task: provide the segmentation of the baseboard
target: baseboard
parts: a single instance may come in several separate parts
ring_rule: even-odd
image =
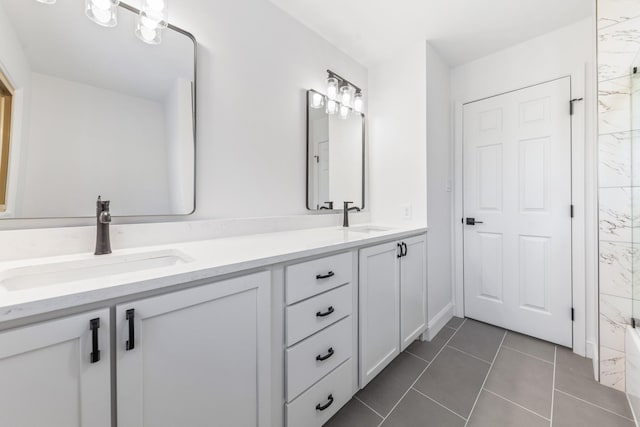
[[[450,302],[435,316],[428,322],[428,326],[426,330],[424,335],[427,341],[431,341],[449,321],[453,316],[453,303]]]
[[[595,343],[591,341],[586,341],[586,357],[592,359],[594,377],[596,381],[600,381],[599,351],[598,353]]]

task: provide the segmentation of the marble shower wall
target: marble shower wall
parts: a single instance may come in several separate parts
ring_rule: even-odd
[[[633,316],[634,281],[640,281],[640,175],[640,121],[631,117],[640,117],[640,81],[640,74],[633,75],[633,67],[637,66],[640,49],[640,0],[598,0],[598,95],[599,117],[599,181],[600,261],[600,320],[600,380],[602,384],[625,391],[625,331]],[[636,292],[640,297],[640,282],[636,288]]]

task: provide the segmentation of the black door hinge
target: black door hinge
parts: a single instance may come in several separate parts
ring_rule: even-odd
[[[572,306],[571,311],[571,320],[574,321],[575,321],[575,310]]]
[[[573,218],[574,218],[574,205],[570,205],[570,217]]]
[[[631,324],[634,329],[637,327],[637,323],[635,318],[632,318],[631,320]]]
[[[577,102],[582,101],[585,99],[583,98],[575,98],[570,101],[570,115],[574,115],[574,103]]]

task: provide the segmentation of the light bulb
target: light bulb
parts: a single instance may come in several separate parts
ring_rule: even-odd
[[[336,100],[338,96],[338,81],[335,77],[331,77],[327,79],[327,97],[332,100]]]
[[[350,112],[350,108],[349,107],[345,105],[341,105],[340,108],[340,118],[343,119],[343,120],[348,118]]]
[[[151,27],[144,25],[143,17],[138,17],[138,20],[135,33],[138,38],[147,44],[156,45],[161,43],[162,29],[155,25]]]
[[[150,28],[154,28],[158,27],[163,28],[167,28],[168,24],[168,0],[143,0],[139,16],[145,19],[144,25]]]
[[[327,102],[326,106],[326,110],[327,114],[332,115],[337,113],[339,105],[335,100],[329,99]]]
[[[321,93],[314,92],[311,97],[311,107],[315,109],[323,108],[324,104],[324,97]]]
[[[88,18],[101,26],[110,27],[115,27],[117,24],[117,11],[119,0],[85,0],[85,12]]]
[[[347,106],[351,106],[352,99],[353,97],[352,92],[353,94],[353,88],[349,85],[346,84],[340,88],[340,100],[342,104]]]
[[[363,100],[363,96],[361,92],[357,92],[354,97],[353,103],[353,107],[356,112],[361,113],[363,110],[363,104],[364,106]]]

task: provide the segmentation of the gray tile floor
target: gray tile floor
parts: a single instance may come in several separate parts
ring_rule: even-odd
[[[507,427],[511,426],[522,427],[552,426],[557,427],[634,427],[632,417],[625,394],[603,386],[593,380],[592,361],[575,355],[568,349],[472,320],[455,318],[430,342],[415,342],[362,390],[325,425],[331,427]]]

